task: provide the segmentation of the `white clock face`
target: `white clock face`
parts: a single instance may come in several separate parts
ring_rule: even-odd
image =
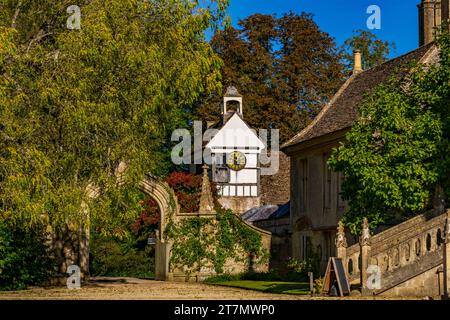
[[[241,152],[237,151],[233,151],[229,156],[227,161],[227,165],[230,169],[235,171],[239,171],[245,168],[246,164],[246,159],[245,155]]]

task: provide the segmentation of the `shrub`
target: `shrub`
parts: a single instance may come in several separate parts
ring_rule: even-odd
[[[210,284],[217,283],[230,281],[234,281],[243,280],[242,278],[242,274],[232,274],[224,273],[226,274],[222,274],[209,277],[203,282],[208,283],[212,283]]]
[[[199,205],[201,193],[202,185],[202,176],[190,174],[182,172],[172,172],[166,179],[166,181],[169,185],[175,192],[179,203],[181,212],[197,212],[199,209]]]
[[[97,236],[93,236],[91,246],[91,275],[96,276],[120,276],[133,277],[150,278],[154,277],[154,251],[153,247],[147,245],[143,250],[133,247],[134,243],[134,239],[128,243],[121,241],[115,239]]]
[[[294,258],[290,258],[288,261],[287,265],[288,269],[294,272],[301,273],[306,273],[312,271],[313,267],[313,262],[309,259],[303,260],[299,260]]]
[[[325,278],[321,277],[314,280],[314,293],[316,294],[320,294],[322,291],[324,283],[324,279]]]
[[[303,273],[290,272],[286,273],[281,273],[277,271],[273,270],[268,272],[248,272],[236,274],[222,274],[213,276],[206,279],[205,282],[213,284],[214,283],[224,282],[231,281],[248,280],[255,281],[266,281],[273,282],[271,281],[290,282],[305,282],[308,280],[307,276]]]
[[[44,230],[41,226],[28,230],[17,227],[11,227],[0,220],[0,290],[16,290],[25,289],[30,285],[40,285],[47,281],[51,275],[51,271],[54,270],[54,263],[49,257],[45,244]]]

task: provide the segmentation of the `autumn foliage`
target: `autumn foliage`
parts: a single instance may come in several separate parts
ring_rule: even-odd
[[[279,129],[281,141],[285,141],[304,128],[338,89],[343,79],[343,68],[334,39],[328,34],[320,30],[310,14],[300,14],[288,13],[279,18],[271,15],[255,14],[239,21],[239,27],[216,32],[211,42],[212,47],[224,62],[222,73],[224,88],[231,85],[235,86],[244,97],[244,118],[249,125],[256,129]],[[198,117],[208,121],[217,121],[221,120],[220,103],[223,94],[219,92],[205,96],[203,104],[196,109]]]
[[[183,172],[172,172],[165,180],[175,193],[179,204],[181,212],[198,212],[202,186],[202,177],[199,175],[195,175]],[[155,200],[150,197],[146,197],[141,203],[143,209],[137,220],[132,224],[131,228],[134,233],[137,234],[141,233],[143,229],[156,229],[159,223],[160,215],[158,206]]]

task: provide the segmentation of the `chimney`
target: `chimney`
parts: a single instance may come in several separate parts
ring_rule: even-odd
[[[435,27],[439,27],[441,24],[442,19],[441,12],[442,14],[441,7],[441,1],[435,0],[434,3],[434,25]]]
[[[436,17],[441,16],[440,11],[440,7],[436,6],[436,3],[432,0],[422,0],[421,4],[418,5],[419,11],[419,45],[421,46],[426,45],[433,41],[433,35],[434,27],[440,24],[440,21],[437,25],[436,21]],[[437,16],[435,11],[438,9],[439,13]]]
[[[355,50],[354,53],[354,63],[353,74],[355,74],[359,73],[363,71],[362,65],[362,61],[361,52],[360,50]]]

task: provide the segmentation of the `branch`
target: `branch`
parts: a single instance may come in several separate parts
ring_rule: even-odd
[[[16,28],[16,23],[18,16],[20,12],[20,9],[22,5],[22,0],[19,0],[18,4],[17,4],[16,8],[12,21],[11,26],[12,28]]]
[[[31,46],[33,43],[41,40],[47,36],[52,34],[51,32],[47,33],[43,33],[45,32],[41,29],[38,33],[30,42],[27,48],[26,52],[28,55],[29,49],[30,51]]]

